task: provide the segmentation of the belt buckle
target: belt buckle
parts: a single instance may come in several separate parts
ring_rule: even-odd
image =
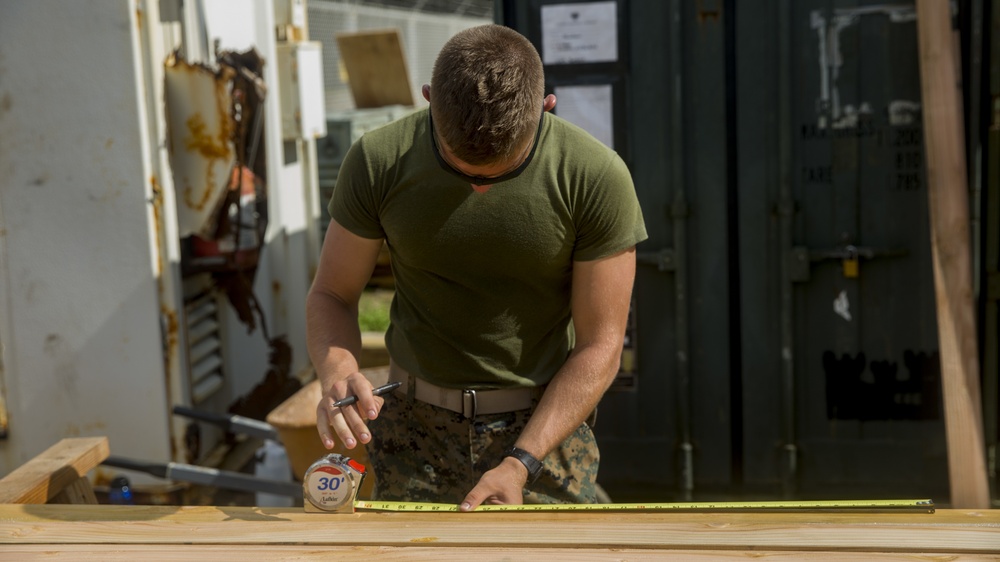
[[[467,418],[471,419],[476,417],[478,408],[476,391],[471,389],[464,389],[462,392],[462,401],[463,415]]]

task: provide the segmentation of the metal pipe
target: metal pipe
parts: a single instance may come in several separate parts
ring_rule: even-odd
[[[997,269],[1000,262],[1000,170],[1000,162],[996,162],[1000,154],[1000,93],[996,99],[992,126],[987,138],[986,154],[989,161],[987,179],[984,189],[986,194],[985,248],[983,254],[986,283],[980,288],[984,297],[984,338],[983,375],[984,435],[989,457],[989,475],[993,482],[996,497],[999,486],[997,480],[998,408],[996,399],[998,395],[1000,362],[996,343],[998,339],[998,308],[1000,304],[1000,274]]]
[[[176,414],[215,425],[228,432],[239,433],[262,439],[269,439],[280,443],[280,437],[276,429],[268,423],[239,415],[227,415],[195,410],[181,406],[175,406],[172,411]]]
[[[779,196],[777,206],[780,234],[780,328],[781,396],[781,413],[784,466],[785,471],[782,475],[783,495],[787,498],[795,495],[798,476],[795,413],[794,319],[793,286],[789,264],[791,252],[795,208],[790,177],[792,166],[791,143],[791,33],[790,0],[781,0],[778,9],[779,49],[778,80],[779,114],[778,143],[779,165]]]
[[[984,61],[983,68],[990,68],[989,76],[983,77],[984,99],[982,105],[990,119],[982,161],[987,162],[985,188],[987,202],[985,264],[987,283],[980,291],[988,296],[985,305],[985,347],[983,377],[984,417],[985,438],[987,446],[989,477],[992,483],[994,500],[1000,496],[1000,471],[997,466],[1000,444],[997,397],[1000,393],[1000,356],[997,349],[999,323],[997,310],[1000,305],[1000,274],[997,269],[1000,264],[1000,220],[1000,59],[1000,4],[1000,0],[992,0],[985,7],[983,28],[987,36],[984,40],[988,47],[983,55]]]
[[[189,62],[209,62],[208,58],[212,51],[209,46],[208,35],[205,23],[206,21],[204,8],[201,0],[180,0],[182,14],[181,27],[184,40],[181,44],[180,48],[183,58]]]
[[[100,464],[118,468],[143,472],[157,477],[240,491],[265,493],[296,498],[301,498],[303,493],[301,484],[295,482],[258,478],[248,474],[174,462],[165,463],[155,463],[110,456]]]
[[[671,0],[670,35],[671,96],[671,157],[673,202],[670,206],[673,229],[673,243],[676,268],[674,276],[675,289],[676,363],[676,381],[680,459],[680,490],[682,501],[691,501],[693,494],[694,483],[693,448],[691,433],[690,380],[687,281],[688,262],[686,258],[686,220],[688,211],[684,188],[683,117],[684,113],[682,79],[683,75],[682,6],[681,0]]]

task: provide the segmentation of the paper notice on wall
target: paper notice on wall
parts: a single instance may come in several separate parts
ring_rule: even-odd
[[[554,93],[557,99],[556,114],[582,128],[609,147],[614,149],[614,140],[612,97],[613,90],[611,84],[605,85],[563,86],[554,88]]]
[[[615,1],[602,1],[541,6],[542,41],[542,58],[544,64],[616,62],[618,58],[617,15],[617,6]]]

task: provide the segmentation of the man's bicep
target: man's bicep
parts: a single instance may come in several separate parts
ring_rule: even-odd
[[[332,219],[326,233],[316,274],[311,291],[325,293],[349,304],[356,303],[370,278],[384,240],[364,238],[349,231]]]
[[[616,254],[596,260],[573,262],[572,294],[571,299],[573,320],[578,344],[602,342],[616,344],[624,332],[635,274],[635,248],[631,247]]]

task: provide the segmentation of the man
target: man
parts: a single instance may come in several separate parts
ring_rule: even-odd
[[[554,95],[545,96],[542,63],[531,43],[513,30],[493,24],[462,31],[447,42],[435,62],[431,85],[422,88],[430,107],[365,135],[346,154],[329,208],[332,216],[314,283],[307,300],[308,346],[324,394],[317,408],[317,429],[327,449],[339,438],[348,449],[365,442],[376,479],[375,498],[385,500],[456,502],[467,512],[484,503],[596,502],[597,446],[586,422],[617,373],[635,270],[634,246],[647,236],[628,169],[615,153],[578,128],[548,113],[557,103]],[[356,364],[361,346],[356,306],[385,239],[389,247],[396,287],[385,344],[391,358],[390,379],[404,382],[399,391],[377,398]],[[359,397],[354,406],[334,408],[333,401],[353,394]]]

